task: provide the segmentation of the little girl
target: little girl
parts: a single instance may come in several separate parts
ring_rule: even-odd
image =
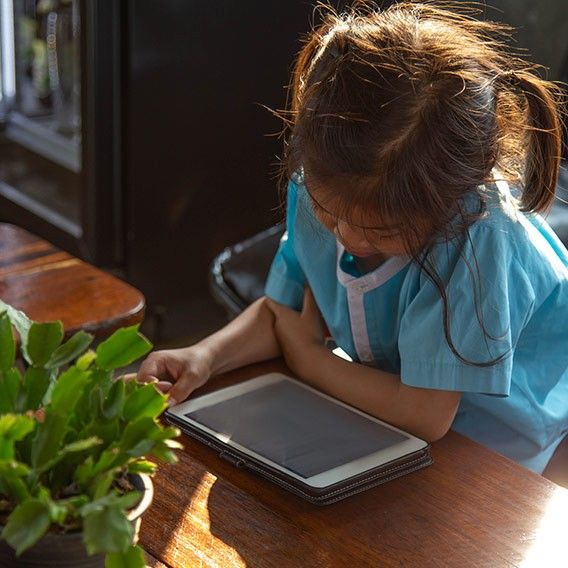
[[[427,440],[438,440],[451,428],[536,471],[541,473],[568,432],[568,253],[538,212],[546,211],[553,199],[562,148],[557,88],[533,74],[523,61],[506,54],[499,38],[503,28],[430,6],[404,1],[385,10],[329,14],[322,25],[310,34],[297,60],[292,83],[285,161],[288,176],[287,227],[268,279],[265,295],[219,332],[188,348],[153,353],[142,365],[138,378],[156,381],[178,403],[214,375],[246,364],[283,355],[294,375],[341,400]],[[333,339],[354,361],[338,358],[325,346],[320,315]]]

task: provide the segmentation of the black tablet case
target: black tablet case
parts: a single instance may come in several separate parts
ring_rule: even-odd
[[[228,461],[237,467],[248,469],[268,479],[274,483],[314,504],[325,505],[333,503],[430,465],[433,461],[430,454],[430,444],[421,450],[417,451],[324,488],[315,488],[264,463],[225,444],[213,436],[167,411],[164,415],[168,421],[177,426],[185,433],[219,452],[220,457]]]

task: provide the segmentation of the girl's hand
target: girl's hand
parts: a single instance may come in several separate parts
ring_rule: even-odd
[[[302,311],[298,312],[271,300],[267,300],[267,305],[275,316],[274,331],[281,348],[282,353],[289,368],[301,378],[305,376],[306,372],[313,363],[313,359],[319,350],[325,349],[324,337],[320,313],[311,290],[306,287]]]
[[[186,399],[192,391],[204,384],[211,377],[211,367],[209,358],[204,351],[194,346],[185,348],[170,350],[155,351],[144,360],[139,369],[136,379],[142,382],[155,382],[157,387],[163,392],[169,394],[169,405],[171,406]]]

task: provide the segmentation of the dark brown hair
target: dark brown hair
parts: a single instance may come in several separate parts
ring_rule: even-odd
[[[464,362],[482,366],[494,364],[508,354],[483,362],[468,361],[455,349],[451,336],[448,300],[444,286],[428,254],[436,237],[469,239],[468,226],[484,213],[485,198],[482,187],[494,181],[495,172],[521,188],[520,209],[526,212],[544,212],[553,200],[561,154],[560,89],[537,75],[533,66],[504,48],[510,29],[504,25],[476,20],[454,4],[451,10],[426,3],[403,1],[382,11],[363,1],[342,15],[327,8],[321,25],[309,34],[296,61],[291,87],[284,160],[286,176],[302,171],[337,195],[347,217],[355,204],[377,214],[379,218],[396,224],[404,237],[407,250],[436,286],[444,302],[444,331],[451,350]],[[473,191],[478,193],[480,208],[474,215],[463,213],[462,200]],[[479,308],[476,314],[487,338],[495,339],[486,332]],[[427,226],[431,240],[424,243],[423,228]],[[449,222],[461,213],[463,222],[458,225]],[[473,288],[481,293],[479,284]]]

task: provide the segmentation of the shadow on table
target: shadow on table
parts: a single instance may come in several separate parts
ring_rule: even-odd
[[[385,510],[400,511],[392,517],[400,517],[404,514],[397,506],[398,493],[386,490],[376,494],[377,498],[370,500],[366,494],[353,496],[346,500],[327,506],[314,505],[275,486],[251,472],[241,471],[238,475],[232,474],[230,483],[226,477],[220,477],[210,488],[207,501],[208,507],[209,531],[216,542],[231,547],[243,563],[225,564],[227,566],[272,567],[292,567],[313,568],[375,566],[384,565],[379,558],[370,559],[376,538],[375,530],[390,531],[391,535],[400,531],[390,525],[390,520],[385,514]],[[398,534],[402,543],[408,539],[404,534]],[[405,527],[402,517],[399,526]]]
[[[211,453],[203,466],[197,453],[211,452],[206,448],[186,447],[185,451],[180,453],[180,462],[173,466],[161,466],[155,480],[154,503],[143,518],[140,542],[144,549],[154,557],[172,568],[186,568],[203,564],[226,567],[257,566],[282,566],[323,567],[334,566],[333,555],[318,545],[317,535],[301,528],[305,523],[290,522],[288,515],[279,510],[280,503],[286,508],[292,507],[292,518],[296,515],[315,515],[320,518],[324,510],[305,503],[293,496],[283,495],[283,502],[280,492],[250,473],[243,472],[231,478],[236,484],[224,477],[224,470],[233,468]],[[286,505],[287,499],[294,500]]]
[[[253,475],[249,473],[252,478],[245,491],[223,480],[218,480],[211,486],[208,497],[209,531],[213,539],[213,547],[212,556],[219,565],[226,566],[273,567],[300,566],[304,568],[319,567],[327,567],[338,565],[332,554],[321,547],[317,540],[317,534],[310,534],[302,528],[302,523],[292,522],[275,508],[263,503],[262,494],[266,482],[254,479]],[[217,555],[221,547],[232,550],[231,563],[223,564],[224,558]],[[299,503],[299,512],[303,510],[303,515],[310,514],[309,510],[304,509],[303,503]],[[284,498],[296,502],[296,498],[291,495]],[[256,488],[248,488],[257,482]]]

